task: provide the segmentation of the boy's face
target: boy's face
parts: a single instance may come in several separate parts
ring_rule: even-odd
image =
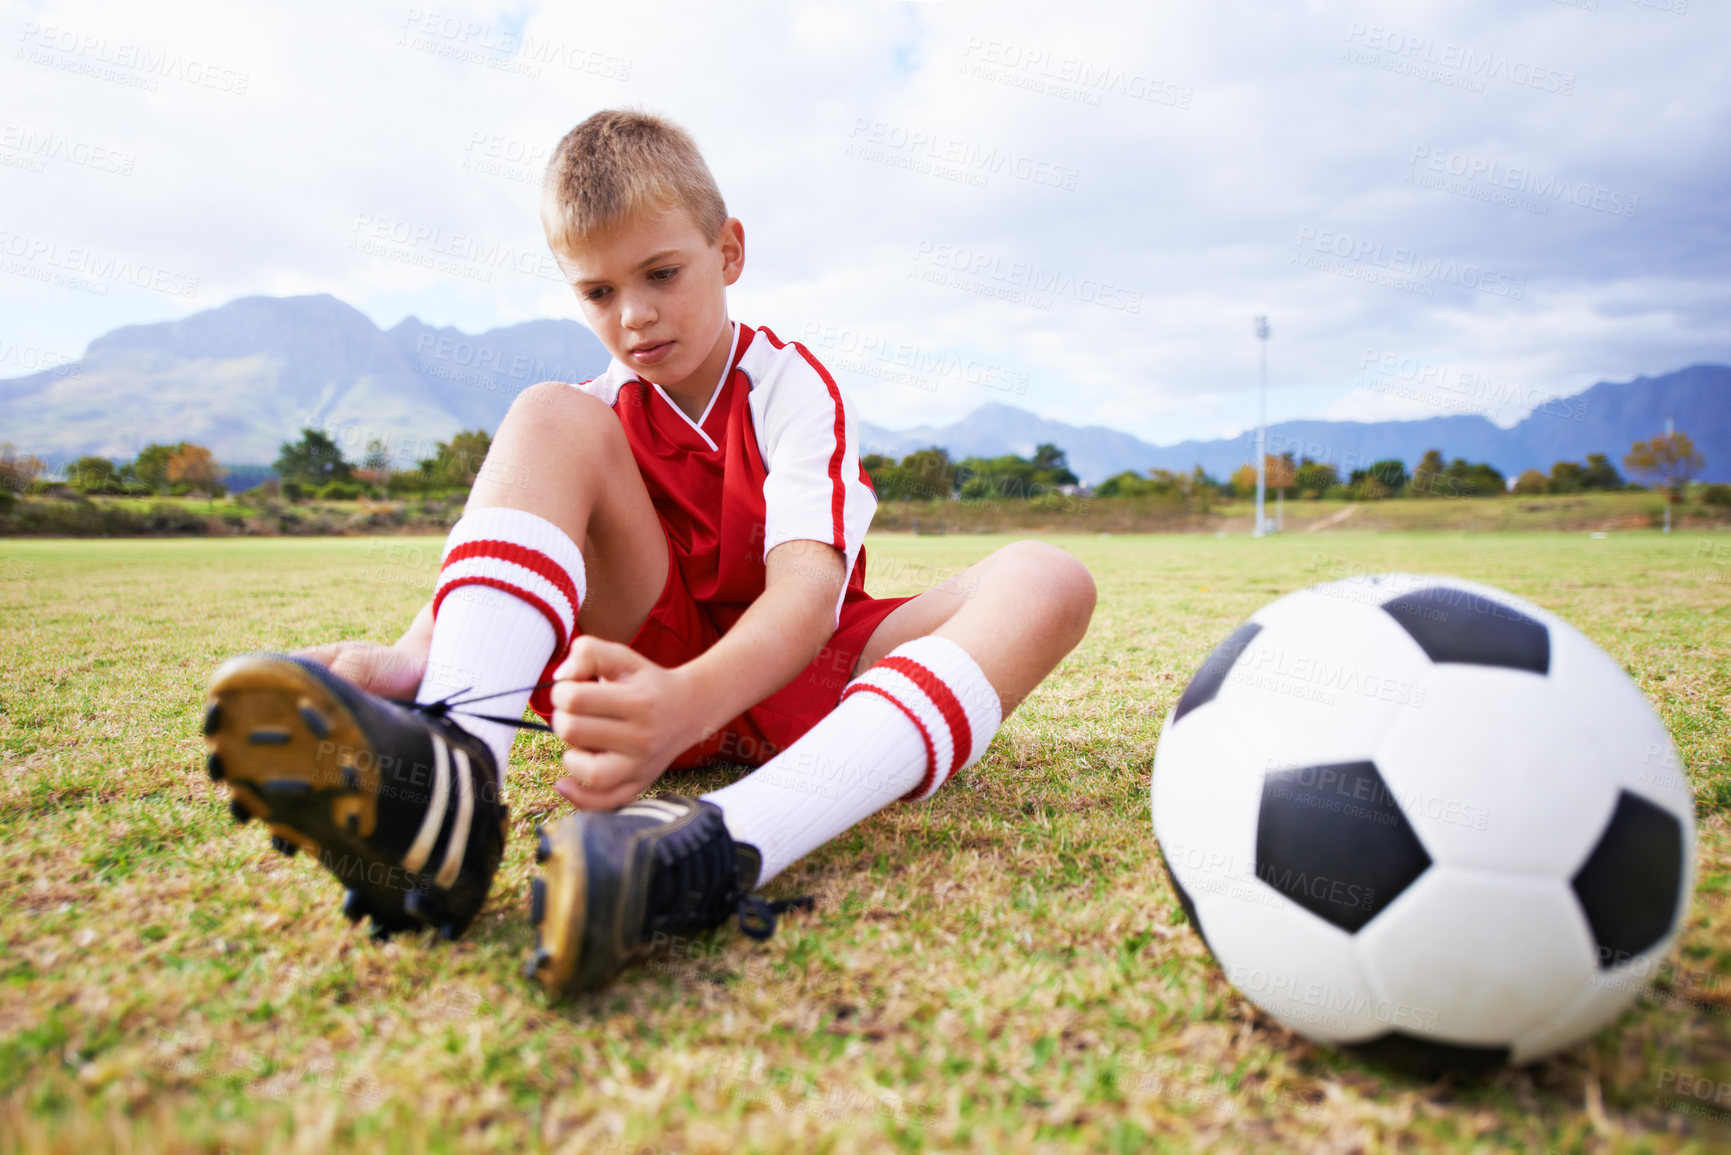
[[[575,289],[587,319],[607,350],[631,371],[671,392],[690,380],[694,388],[710,389],[719,378],[730,347],[725,288],[736,281],[743,267],[743,228],[738,220],[729,218],[712,244],[682,208],[668,207],[645,210],[586,240],[574,250],[557,254],[558,263]]]

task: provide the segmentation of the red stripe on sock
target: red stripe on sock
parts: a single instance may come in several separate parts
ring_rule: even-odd
[[[456,562],[473,557],[484,557],[520,565],[543,578],[556,587],[568,600],[574,622],[580,610],[580,600],[574,583],[566,570],[543,552],[513,542],[496,539],[477,539],[454,547],[441,563],[441,571]]]
[[[441,603],[452,591],[467,585],[483,585],[502,590],[521,600],[543,614],[555,633],[555,657],[562,655],[567,648],[569,640],[563,621],[557,611],[543,599],[519,586],[505,580],[481,575],[453,578],[449,583],[441,585],[434,596],[433,609],[435,620]]]
[[[932,786],[936,761],[935,747],[932,738],[923,723],[907,706],[886,690],[873,684],[855,681],[842,695],[837,704],[856,692],[869,692],[877,694],[893,704],[912,722],[921,735],[927,754],[926,768],[923,777],[915,787],[901,797],[901,801],[912,801],[917,799]]]
[[[892,654],[880,660],[877,665],[903,674],[929,697],[949,727],[952,739],[952,760],[944,776],[946,781],[964,763],[971,752],[972,742],[971,728],[965,711],[951,689],[929,668],[905,656]]]

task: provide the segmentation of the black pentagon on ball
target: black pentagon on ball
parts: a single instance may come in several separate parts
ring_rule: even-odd
[[[1355,934],[1424,873],[1432,861],[1373,762],[1363,761],[1270,772],[1265,776],[1257,825],[1255,870],[1258,880],[1329,923]]]
[[[1472,1075],[1482,1074],[1506,1066],[1512,1054],[1509,1046],[1475,1046],[1454,1044],[1395,1031],[1360,1043],[1340,1045],[1340,1049],[1376,1065],[1387,1067],[1405,1074],[1432,1077],[1447,1074]]]
[[[1382,607],[1420,646],[1433,662],[1470,664],[1524,670],[1540,674],[1548,673],[1550,657],[1549,633],[1544,624],[1503,603],[1472,591],[1455,587],[1437,586],[1406,594],[1383,603]]]
[[[1236,630],[1212,652],[1194,676],[1179,699],[1173,718],[1174,724],[1192,710],[1212,700],[1217,694],[1229,671],[1262,628],[1257,622],[1247,622]]]
[[[1598,948],[1599,968],[1606,971],[1650,949],[1670,931],[1677,913],[1685,870],[1682,823],[1670,812],[1625,789],[1597,843],[1571,882],[1593,933]]]

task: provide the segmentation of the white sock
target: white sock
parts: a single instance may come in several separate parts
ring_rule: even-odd
[[[448,535],[434,600],[435,618],[427,669],[415,700],[429,703],[462,691],[462,700],[527,686],[545,680],[568,649],[587,586],[581,553],[564,530],[534,514],[506,507],[488,507],[463,516]],[[501,723],[484,721],[454,710],[451,719],[491,747],[503,788],[505,767],[517,729]],[[513,718],[520,717],[532,694],[522,691],[474,702],[465,710]]]
[[[731,838],[754,845],[764,858],[759,883],[765,883],[798,859],[897,799],[927,799],[951,776],[980,758],[1002,721],[998,694],[965,648],[950,639],[932,634],[901,645],[845,688],[839,704],[799,739],[752,774],[704,798],[720,807]]]

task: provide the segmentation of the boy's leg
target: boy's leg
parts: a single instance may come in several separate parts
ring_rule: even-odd
[[[720,807],[732,839],[755,846],[763,857],[760,883],[897,798],[927,798],[952,774],[978,759],[1005,718],[1085,635],[1096,597],[1089,572],[1072,555],[1043,543],[1022,540],[1004,547],[954,578],[898,607],[876,628],[855,667],[857,676],[833,711],[759,770],[705,798]]]
[[[377,934],[430,925],[452,938],[461,933],[484,905],[507,835],[507,813],[498,790],[513,728],[455,713],[412,709],[356,686],[314,655],[251,654],[232,658],[213,674],[204,724],[211,778],[227,782],[236,819],[266,821],[279,850],[306,849],[345,884],[344,912],[354,921],[370,914]],[[511,408],[465,514],[446,542],[437,592],[409,634],[428,656],[422,702],[467,689],[482,712],[515,719],[548,662],[561,652],[578,626],[629,640],[667,582],[667,542],[616,417],[603,403],[568,386],[553,384],[528,390]],[[600,596],[588,604],[586,568]]]
[[[447,539],[435,598],[427,667],[416,700],[429,703],[463,690],[465,700],[515,690],[477,703],[469,709],[515,719],[531,696],[523,687],[535,684],[568,647],[575,630],[628,643],[653,607],[665,583],[669,564],[665,537],[617,416],[600,400],[567,385],[544,382],[518,396],[499,429],[463,514]],[[456,713],[452,719],[492,747],[502,780],[515,728]]]

